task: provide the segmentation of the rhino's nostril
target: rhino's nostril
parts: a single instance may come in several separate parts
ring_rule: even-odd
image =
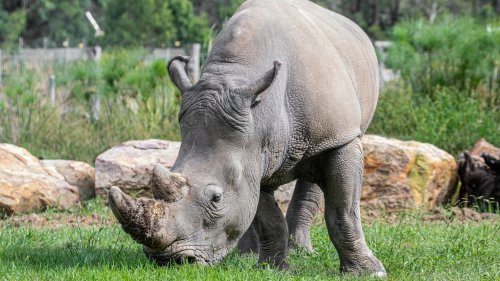
[[[185,258],[185,261],[190,264],[196,263],[196,261],[197,261],[195,257],[189,256]]]

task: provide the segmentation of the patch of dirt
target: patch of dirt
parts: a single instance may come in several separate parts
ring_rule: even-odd
[[[95,226],[99,227],[117,224],[117,221],[113,218],[105,217],[95,213],[91,215],[83,216],[76,214],[63,214],[50,214],[52,215],[37,214],[15,215],[4,219],[0,219],[0,227],[26,227],[26,226],[38,228],[49,228],[72,227],[91,227]]]
[[[453,207],[449,209],[437,208],[433,210],[421,213],[417,213],[414,211],[401,211],[395,212],[379,211],[368,209],[362,209],[362,220],[364,224],[382,223],[393,224],[404,222],[405,223],[451,223],[490,222],[500,222],[500,214],[488,213],[481,213],[469,208],[463,208]],[[83,216],[78,214],[57,213],[55,214],[35,214],[15,215],[0,220],[0,228],[5,227],[26,227],[45,228],[76,227],[101,227],[119,224],[113,216],[104,216],[97,213]],[[314,220],[314,224],[320,224],[324,222],[322,209]]]
[[[422,222],[423,223],[463,223],[493,221],[500,222],[500,215],[492,213],[481,213],[469,208],[453,207],[449,209],[441,208],[436,208],[432,210],[423,212],[413,211],[397,211],[393,212],[369,210],[362,210],[362,219],[363,223],[370,224],[377,222],[392,224],[403,222],[416,223]]]

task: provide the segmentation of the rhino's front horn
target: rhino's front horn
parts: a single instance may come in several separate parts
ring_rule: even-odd
[[[109,203],[113,213],[120,223],[123,224],[130,221],[131,216],[136,210],[138,208],[136,200],[124,193],[116,186],[112,186],[109,192]]]
[[[172,173],[162,165],[157,164],[154,168],[153,173],[151,180],[151,185],[154,196],[156,199],[160,199],[170,203],[174,202],[179,200],[188,194],[189,190],[189,185],[187,179],[176,173]]]
[[[138,242],[152,248],[157,248],[167,244],[169,240],[173,236],[164,229],[158,226],[157,222],[168,217],[168,210],[166,203],[148,198],[143,198],[135,199],[124,193],[118,187],[112,186],[109,192],[109,204],[113,213],[122,226],[124,230],[134,238]]]

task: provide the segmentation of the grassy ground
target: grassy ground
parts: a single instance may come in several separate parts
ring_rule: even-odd
[[[148,280],[323,280],[329,279],[352,280],[365,280],[370,278],[357,278],[350,276],[340,276],[338,271],[339,263],[338,257],[328,237],[327,230],[323,224],[315,226],[312,231],[313,243],[317,252],[310,254],[295,250],[290,255],[291,270],[285,272],[257,265],[255,257],[241,257],[233,253],[217,266],[205,267],[190,265],[159,267],[147,261],[138,245],[116,225],[112,223],[110,211],[100,202],[93,200],[82,209],[62,213],[54,211],[50,211],[42,215],[47,221],[60,220],[61,215],[74,218],[66,221],[65,225],[46,224],[44,228],[36,224],[29,226],[19,221],[20,217],[9,218],[0,223],[0,279],[13,280]],[[421,213],[404,213],[398,215],[397,219],[391,223],[380,221],[372,222],[364,227],[369,245],[384,264],[389,274],[388,280],[499,280],[500,276],[500,222],[496,220],[479,223],[463,223],[453,222],[423,223]],[[92,223],[79,223],[91,216],[101,218]]]

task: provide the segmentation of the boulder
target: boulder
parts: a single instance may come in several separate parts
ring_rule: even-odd
[[[79,191],[77,187],[66,182],[64,177],[54,169],[49,169],[43,166],[37,158],[32,155],[25,149],[9,144],[0,144],[0,212],[9,214],[23,212],[42,210],[48,207],[54,207],[64,209],[79,205],[80,201]]]
[[[95,169],[90,165],[86,163],[77,161],[65,160],[41,160],[41,164],[48,169],[54,169],[65,178],[66,182],[78,188],[80,193],[81,200],[87,200],[95,197]]]
[[[363,206],[367,208],[393,210],[398,209],[424,207],[432,208],[449,200],[456,187],[457,179],[457,165],[455,160],[452,156],[430,144],[421,143],[412,141],[403,141],[368,135],[362,139],[365,155],[365,173],[361,197]],[[146,140],[144,141],[130,141],[116,146],[98,156],[95,163],[96,171],[96,194],[107,194],[107,190],[114,185],[118,186],[128,193],[140,193],[146,195],[152,195],[149,187],[150,175],[155,164],[159,163],[170,169],[174,163],[181,143],[156,140]],[[275,193],[275,197],[281,208],[285,210],[292,197],[295,181],[279,188]]]
[[[433,208],[448,201],[455,190],[457,182],[457,165],[455,160],[452,156],[430,144],[421,143],[412,141],[403,141],[370,135],[366,135],[362,140],[364,151],[364,176],[361,197],[361,206],[366,209],[377,210],[393,210],[422,207]],[[282,186],[275,192],[275,196],[281,208],[285,209],[291,199],[296,182],[292,183]]]
[[[150,178],[154,165],[158,163],[163,165],[167,168],[171,168],[176,160],[180,146],[180,142],[175,142],[151,139],[142,141],[129,141],[115,146],[101,154],[96,158],[95,165],[96,170],[95,177],[96,193],[99,195],[106,195],[111,186],[118,186],[125,192],[132,194],[152,195],[149,185]]]
[[[392,210],[408,208],[416,208],[420,207],[433,208],[450,200],[452,195],[456,188],[457,180],[457,164],[454,157],[433,145],[412,141],[403,141],[370,135],[366,135],[362,140],[364,151],[364,172],[363,187],[361,196],[362,204],[365,208]]]
[[[474,146],[470,152],[471,155],[474,156],[480,157],[482,153],[490,155],[496,158],[500,158],[500,148],[496,147],[483,138],[476,142]]]
[[[286,184],[279,187],[274,193],[275,198],[277,203],[281,210],[285,213],[292,198],[296,183],[296,181],[292,181],[292,182]]]

